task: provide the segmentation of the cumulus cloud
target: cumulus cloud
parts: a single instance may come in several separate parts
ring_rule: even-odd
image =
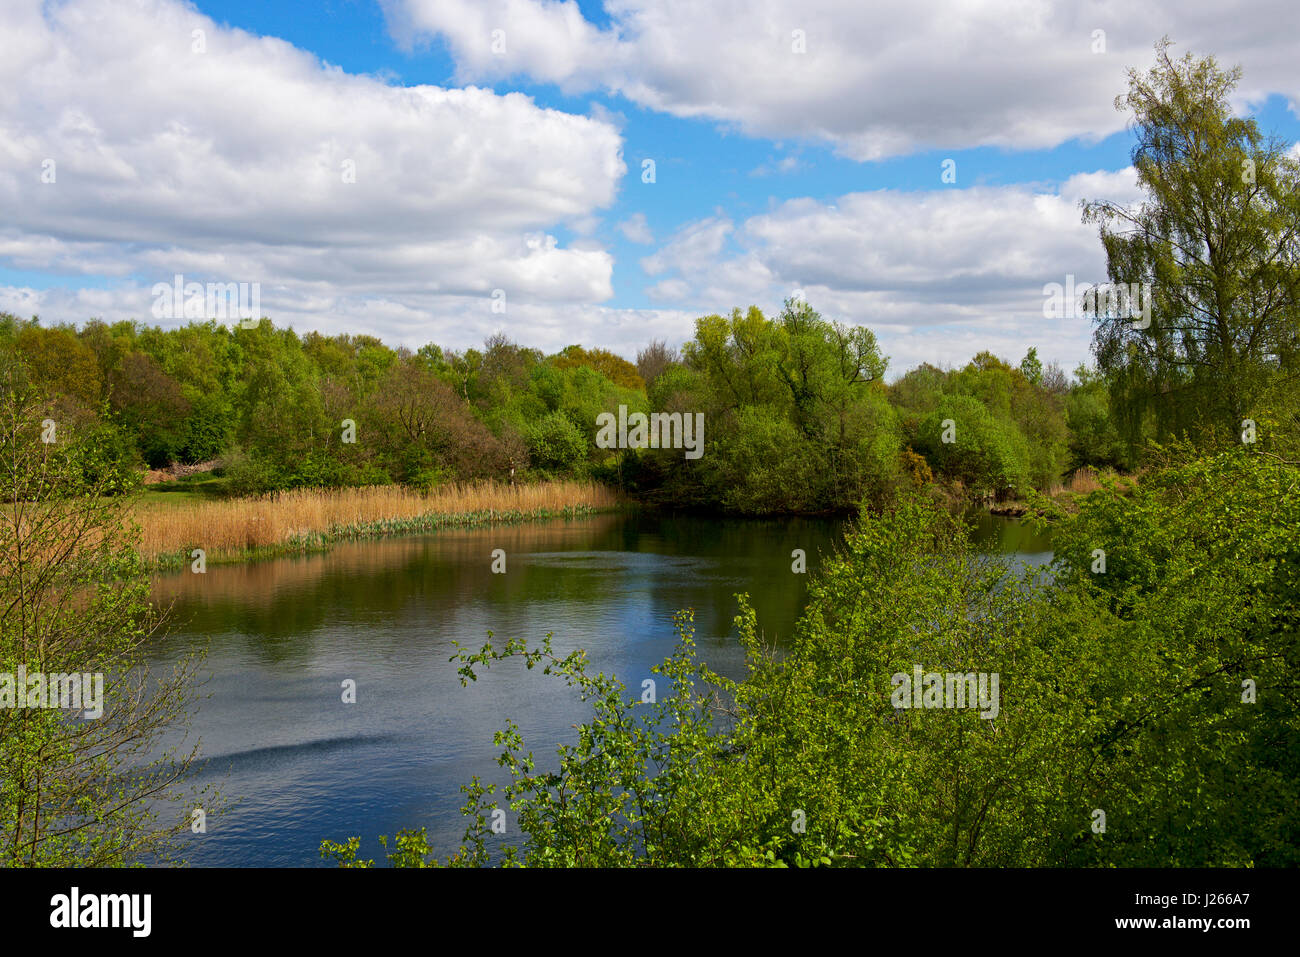
[[[1077,137],[1099,138],[1122,129],[1124,120],[1110,104],[1124,88],[1126,68],[1152,62],[1152,44],[1176,24],[1180,46],[1246,67],[1243,102],[1275,91],[1300,106],[1300,82],[1294,69],[1295,6],[1290,0],[1260,0],[1245,16],[1238,8],[1205,0],[1115,4],[1105,0],[936,0],[923,4],[870,4],[855,0],[605,0],[610,26],[601,29],[585,18],[574,0],[385,0],[391,31],[410,45],[436,38],[446,43],[465,82],[524,76],[571,91],[614,90],[637,104],[682,117],[705,117],[759,136],[798,136],[831,143],[846,156],[866,161],[928,148],[1002,147],[1040,149]],[[1097,30],[1103,31],[1104,52],[1097,52]]]
[[[884,190],[846,194],[830,204],[807,198],[792,199],[738,224],[714,216],[688,224],[643,262],[646,272],[660,280],[645,291],[653,299],[702,312],[724,312],[751,304],[774,310],[797,290],[825,316],[873,327],[900,370],[921,361],[962,362],[983,347],[1019,357],[1029,345],[1038,345],[1043,356],[1073,365],[1086,359],[1091,329],[1085,319],[1043,319],[1044,285],[1074,274],[1078,281],[1105,282],[1105,260],[1095,227],[1081,224],[1079,202],[1086,199],[1106,199],[1130,205],[1140,198],[1133,169],[1077,174],[1052,191],[1019,186],[914,192]]]
[[[295,317],[321,310],[312,326],[338,329],[343,322],[370,316],[402,342],[401,323],[449,313],[452,302],[487,302],[493,289],[504,289],[513,303],[598,303],[611,297],[612,257],[592,241],[562,247],[550,232],[563,224],[579,234],[595,229],[595,212],[613,203],[624,167],[620,132],[604,120],[540,108],[527,96],[475,88],[402,87],[344,72],[283,41],[220,26],[188,4],[174,0],[71,0],[54,4],[20,0],[8,4],[0,52],[0,261],[13,268],[119,279],[111,290],[84,290],[76,296],[14,288],[2,294],[10,309],[37,304],[46,316],[59,305],[149,319],[151,285],[180,273],[193,280],[261,282],[264,311]]]
[[[727,237],[734,228],[730,220],[723,216],[717,216],[688,224],[677,232],[670,241],[653,254],[642,259],[640,263],[647,275],[655,276],[671,269],[694,270],[702,263],[715,260],[725,244]]]

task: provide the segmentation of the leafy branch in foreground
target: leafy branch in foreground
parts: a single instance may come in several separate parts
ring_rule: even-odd
[[[69,423],[31,387],[25,367],[0,354],[0,866],[118,866],[171,858],[196,806],[212,814],[217,796],[212,791],[182,792],[198,751],[181,737],[190,717],[199,653],[185,655],[166,671],[149,668],[145,650],[160,637],[164,619],[150,603],[150,581],[137,555],[118,473],[101,465],[94,435]],[[49,697],[29,693],[50,679]],[[56,701],[53,682],[62,684]]]
[[[515,639],[498,649],[490,641],[475,653],[457,647],[462,685],[478,678],[478,672],[514,658],[561,679],[594,709],[592,719],[578,727],[578,743],[559,746],[557,770],[540,770],[517,725],[509,719],[493,740],[502,750],[497,763],[510,773],[510,781],[498,792],[517,816],[517,828],[526,837],[522,845],[507,845],[498,852],[504,865],[549,866],[632,866],[651,863],[720,863],[706,835],[720,833],[714,824],[702,835],[698,825],[702,808],[716,805],[725,786],[717,771],[733,760],[722,727],[736,684],[712,672],[695,657],[693,612],[683,611],[674,616],[679,641],[672,656],[653,668],[657,687],[667,685],[667,694],[628,696],[624,684],[614,676],[589,674],[587,654],[579,649],[563,657],[554,652],[550,633],[537,648]],[[492,863],[490,819],[501,811],[495,798],[499,789],[476,778],[461,789],[470,797],[462,811],[471,821],[460,849],[445,862],[449,866]],[[435,864],[422,831],[398,834],[398,853],[387,855],[391,864],[410,859],[409,849],[421,846],[424,866]],[[325,841],[321,853],[347,866],[367,866],[355,860],[359,844],[355,838],[344,844]],[[732,829],[739,834],[742,818],[738,808]]]

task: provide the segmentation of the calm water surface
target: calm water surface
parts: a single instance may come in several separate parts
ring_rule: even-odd
[[[201,783],[215,783],[238,804],[187,840],[185,856],[191,864],[222,866],[318,866],[320,840],[362,836],[362,856],[383,859],[376,835],[425,825],[439,855],[453,851],[464,832],[460,787],[474,775],[501,782],[492,737],[508,716],[516,722],[541,765],[589,714],[562,681],[512,663],[500,664],[463,689],[451,661],[454,640],[476,650],[493,633],[496,644],[517,636],[535,643],[551,631],[557,653],[586,649],[594,669],[616,674],[633,690],[674,647],[673,612],[694,608],[697,647],[710,668],[739,678],[744,662],[733,624],[737,592],[748,592],[768,639],[787,640],[805,599],[807,576],[791,574],[791,550],[805,549],[811,574],[839,541],[842,524],[829,520],[738,521],[648,514],[617,514],[339,545],[327,554],[208,569],[205,575],[183,573],[158,579],[155,598],[172,606],[173,633],[153,650],[158,667],[197,644],[208,643],[203,696],[190,730],[201,740]],[[985,514],[972,517],[977,539],[1034,566],[1051,561],[1050,543],[1019,523]],[[356,681],[357,703],[342,703],[341,682]],[[493,575],[491,552],[506,551],[507,572]]]

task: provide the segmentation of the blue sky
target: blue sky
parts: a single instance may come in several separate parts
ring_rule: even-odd
[[[1112,104],[1128,67],[1149,67],[1158,36],[1245,68],[1236,106],[1289,143],[1300,139],[1292,49],[1296,16],[1286,4],[1251,4],[1252,12],[1161,3],[1128,13],[1101,3],[940,3],[903,17],[843,1],[674,4],[673,0],[561,3],[544,0],[327,0],[311,5],[243,0],[20,1],[3,15],[0,117],[11,143],[0,155],[0,199],[16,214],[0,225],[0,309],[56,320],[158,319],[152,287],[178,273],[198,282],[257,282],[264,313],[301,331],[366,332],[415,347],[429,340],[460,349],[499,329],[548,351],[578,340],[631,355],[652,337],[681,343],[698,315],[754,304],[772,311],[797,288],[827,317],[875,328],[896,374],[920,361],[957,365],[984,347],[1016,359],[1030,346],[1068,368],[1088,359],[1088,323],[1041,317],[1044,283],[1106,278],[1096,230],[1077,221],[1080,198],[1139,199],[1128,167],[1131,136]],[[351,188],[332,171],[349,162],[359,171]],[[642,160],[655,161],[655,182],[642,182]],[[956,183],[941,180],[944,160],[955,161]],[[494,290],[509,304],[493,312]]]

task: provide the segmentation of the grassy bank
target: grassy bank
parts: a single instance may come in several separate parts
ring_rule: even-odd
[[[624,502],[615,492],[594,482],[558,481],[526,485],[487,483],[445,486],[426,493],[395,486],[334,490],[298,490],[249,499],[203,500],[145,496],[134,507],[134,518],[141,528],[141,554],[158,568],[181,567],[189,562],[192,549],[203,549],[209,564],[326,549],[333,542],[356,538],[429,531],[441,528],[581,515],[618,508]]]
[[[1097,471],[1086,466],[1077,470],[1063,480],[1040,492],[1039,496],[1066,512],[1078,512],[1078,502],[1090,494],[1112,484],[1122,493],[1129,491],[1137,485],[1137,476],[1120,474],[1112,470]],[[1033,499],[1017,498],[988,504],[989,511],[995,514],[1017,517],[1032,513],[1042,514],[1044,510],[1041,504]]]

